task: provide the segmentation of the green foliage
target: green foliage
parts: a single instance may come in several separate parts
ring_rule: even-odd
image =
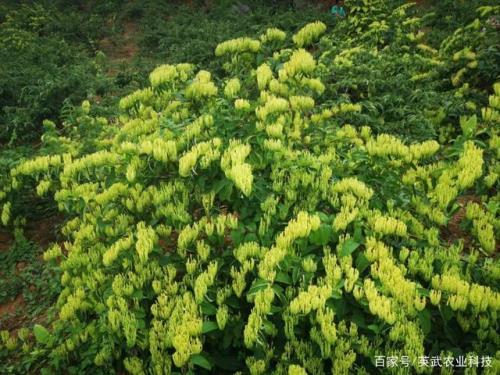
[[[295,9],[286,4],[275,5],[265,1],[255,1],[244,3],[236,1],[214,1],[205,8],[201,7],[195,7],[185,4],[160,5],[156,2],[141,4],[142,14],[141,26],[143,31],[140,44],[144,54],[151,54],[168,63],[176,63],[189,62],[209,70],[215,74],[220,73],[220,66],[214,58],[213,52],[217,44],[225,40],[237,37],[260,33],[270,27],[277,27],[287,31],[294,31],[306,23],[319,19],[328,23],[333,23],[327,12],[321,12],[313,4],[301,9]]]
[[[198,4],[190,6],[180,3],[159,3],[155,1],[102,2],[86,1],[78,3],[62,1],[19,4],[12,3],[0,8],[0,59],[2,63],[0,70],[0,142],[23,143],[38,140],[42,130],[42,120],[49,119],[56,122],[64,116],[68,109],[88,97],[103,97],[99,108],[103,115],[113,116],[117,96],[146,83],[148,72],[159,62],[192,62],[218,70],[213,58],[213,50],[218,43],[234,36],[258,32],[274,24],[287,30],[293,30],[304,23],[322,16],[326,22],[329,18],[314,8],[299,11],[288,7],[271,6],[264,2],[252,2],[250,13],[241,14],[236,1],[215,2],[208,10]],[[115,63],[111,56],[103,59],[102,53],[96,52],[102,47],[100,41],[104,38],[111,40],[111,45],[122,43],[121,35],[127,31],[128,23],[138,24],[138,34],[132,41],[138,43],[141,49],[139,56],[134,56],[117,67],[121,71],[112,78],[105,74]]]
[[[493,365],[483,373],[498,374],[500,360],[498,356],[499,264],[496,256],[499,221],[500,82],[491,82],[487,89],[478,84],[473,62],[488,58],[486,38],[471,38],[466,50],[453,35],[436,50],[423,43],[422,22],[403,1],[348,0],[349,17],[325,33],[324,23],[308,24],[292,36],[273,29],[253,38],[238,37],[216,46],[218,76],[189,64],[163,65],[151,72],[149,85],[120,99],[116,124],[95,114],[90,101],[69,112],[64,128],[46,121],[41,156],[15,163],[2,185],[0,204],[3,225],[22,221],[15,207],[20,191],[32,189],[40,196],[50,196],[68,219],[61,231],[68,241],[47,248],[43,258],[62,271],[56,316],[50,326],[33,328],[37,344],[25,350],[32,355],[34,370],[49,373],[185,373],[318,374],[377,373],[375,355],[407,355],[413,360],[411,371],[426,372],[418,363],[419,356],[491,355]],[[9,338],[3,334],[1,353],[14,353],[22,344]],[[464,26],[479,37],[489,14],[479,14],[479,26]]]
[[[84,21],[83,16],[77,17],[78,13],[60,13],[55,8],[38,5],[25,5],[18,8],[10,10],[4,15],[4,19],[0,25],[0,59],[2,63],[0,71],[0,142],[36,140],[41,133],[41,121],[47,118],[57,119],[64,103],[79,103],[89,95],[103,93],[107,83],[99,66],[82,48],[82,44],[89,43],[94,36],[90,31],[97,28],[92,25],[93,19]],[[81,38],[78,42],[72,39],[76,34]],[[79,25],[81,29],[75,30]]]
[[[28,240],[20,230],[16,230],[13,245],[8,249],[0,252],[0,272],[2,276],[0,280],[0,304],[9,303],[22,293],[25,300],[29,305],[28,310],[33,313],[42,311],[52,304],[60,289],[56,282],[56,278],[54,271],[51,267],[46,267],[40,257],[42,253],[39,247],[33,242]],[[38,299],[45,301],[40,304]]]

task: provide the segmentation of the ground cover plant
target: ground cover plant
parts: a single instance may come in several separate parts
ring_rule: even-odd
[[[5,144],[36,144],[43,130],[42,123],[45,118],[59,123],[72,108],[86,98],[93,98],[98,112],[109,117],[116,115],[116,103],[120,96],[146,84],[149,71],[161,63],[187,61],[216,70],[217,64],[213,64],[213,50],[219,42],[238,35],[259,32],[274,24],[288,30],[294,30],[305,23],[319,18],[328,21],[328,15],[315,6],[296,9],[279,2],[271,3],[262,1],[252,2],[251,6],[244,6],[234,1],[207,2],[202,6],[191,1],[158,2],[154,1],[92,1],[70,2],[61,0],[36,2],[31,1],[9,2],[0,5],[0,61],[0,143]],[[186,27],[195,24],[196,28]]]
[[[63,106],[80,103],[89,94],[102,93],[108,83],[101,73],[99,66],[91,54],[86,51],[90,48],[87,43],[98,36],[94,32],[93,18],[84,20],[84,15],[74,11],[63,13],[54,7],[40,4],[24,4],[16,7],[5,5],[0,6],[0,59],[2,63],[0,70],[0,142],[5,144],[9,142],[33,142],[40,138],[42,121],[47,118],[57,119]]]
[[[63,240],[54,242],[42,256],[60,276],[60,290],[51,321],[18,332],[16,336],[5,330],[0,337],[3,372],[79,373],[184,374],[192,373],[309,374],[367,374],[391,372],[432,373],[433,367],[421,365],[419,358],[466,359],[470,373],[496,374],[500,368],[498,313],[500,308],[498,248],[500,83],[498,79],[498,30],[491,20],[498,16],[500,7],[479,3],[472,21],[447,34],[438,45],[431,46],[423,29],[430,15],[403,1],[348,0],[349,17],[329,28],[320,21],[307,24],[292,34],[273,27],[255,35],[227,40],[216,45],[217,75],[187,62],[157,66],[149,75],[149,84],[121,98],[116,119],[101,116],[89,100],[71,112],[62,126],[46,120],[39,156],[10,162],[1,178],[0,203],[3,226],[21,228],[26,221],[23,198],[31,194],[64,214]],[[408,368],[379,368],[376,356],[409,357]],[[443,365],[439,372],[452,374],[455,368]]]

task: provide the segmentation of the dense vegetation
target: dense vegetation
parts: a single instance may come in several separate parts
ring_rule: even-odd
[[[56,121],[65,120],[72,108],[86,98],[92,98],[99,104],[97,110],[105,116],[116,115],[115,104],[121,95],[146,84],[149,71],[162,62],[188,62],[216,70],[218,66],[213,58],[213,51],[217,44],[228,38],[261,32],[272,25],[291,31],[308,22],[318,19],[332,23],[327,14],[319,12],[317,8],[293,9],[278,1],[274,6],[263,1],[255,1],[243,8],[233,1],[218,1],[204,8],[180,1],[159,2],[155,1],[83,1],[79,3],[62,1],[32,2],[0,5],[0,59],[2,63],[0,70],[0,143],[17,143],[36,140],[42,132],[42,121],[47,118]]]
[[[225,1],[194,15],[188,5],[159,5],[155,2],[100,5],[94,18],[82,16],[89,10],[72,10],[83,22],[70,22],[98,38],[91,23],[117,11],[125,19],[138,19],[140,55],[136,61],[113,61],[98,52],[91,58],[92,43],[61,45],[64,27],[36,35],[54,48],[55,60],[42,60],[37,98],[14,95],[32,83],[28,73],[0,76],[14,82],[2,98],[4,139],[19,145],[26,129],[41,129],[40,145],[5,149],[0,165],[0,204],[2,224],[16,235],[14,244],[5,257],[0,302],[13,298],[25,287],[15,271],[17,262],[34,260],[47,301],[57,298],[44,320],[17,330],[4,330],[0,337],[0,372],[175,374],[199,373],[306,374],[399,372],[406,369],[377,367],[376,356],[409,356],[411,373],[430,373],[434,370],[418,362],[422,357],[467,358],[470,373],[496,374],[500,369],[498,236],[500,129],[500,100],[498,26],[500,8],[487,1],[447,2],[434,7],[395,0],[349,0],[349,17],[336,21],[317,9],[306,12],[259,4],[249,11],[240,4]],[[41,214],[52,215],[59,210],[60,234],[43,252],[46,266],[37,261],[38,246],[25,238],[23,230]],[[5,16],[0,36],[23,34],[15,16],[35,9],[27,6]],[[29,42],[29,53],[11,51],[11,74],[19,60],[39,58],[40,52]],[[175,10],[176,17],[162,24],[166,9]],[[463,17],[444,16],[452,4]],[[54,105],[48,113],[42,111],[46,99]],[[58,95],[46,88],[55,79]],[[164,60],[145,77],[144,69]],[[453,373],[453,367],[443,366],[440,373]],[[487,356],[488,366],[473,360]],[[55,6],[49,13],[68,12]],[[51,74],[50,66],[65,66]]]

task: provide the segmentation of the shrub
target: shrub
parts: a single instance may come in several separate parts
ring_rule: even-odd
[[[141,22],[143,32],[141,36],[141,45],[143,53],[155,56],[168,63],[176,63],[189,62],[208,69],[215,74],[219,74],[221,67],[214,58],[213,52],[217,44],[229,39],[263,32],[270,27],[277,27],[286,31],[292,31],[299,28],[304,24],[315,20],[319,17],[325,22],[333,23],[327,12],[320,12],[313,4],[304,9],[297,10],[285,4],[272,4],[268,2],[258,1],[248,2],[248,9],[242,13],[241,2],[233,1],[217,1],[205,8],[198,6],[194,8],[186,4],[175,4],[164,7],[155,3],[146,7],[145,14]]]
[[[37,5],[31,6],[25,5],[7,13],[0,27],[0,59],[3,65],[0,74],[0,143],[19,140],[24,142],[37,140],[42,132],[42,121],[47,118],[55,120],[59,117],[61,109],[65,103],[78,103],[91,94],[102,93],[107,84],[105,78],[101,75],[100,68],[81,46],[82,40],[87,43],[86,35],[91,33],[82,27],[79,43],[72,41],[71,36],[75,37],[79,33],[69,28],[71,22],[63,23],[58,18],[62,16],[54,9]],[[76,24],[80,24],[71,15],[65,15]]]

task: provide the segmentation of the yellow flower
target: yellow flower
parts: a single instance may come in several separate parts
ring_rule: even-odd
[[[230,99],[235,97],[237,95],[241,88],[241,86],[240,82],[238,78],[234,78],[227,81],[224,91],[225,96]]]
[[[307,46],[318,39],[326,30],[326,26],[323,22],[315,21],[317,22],[307,24],[302,28],[293,36],[293,40],[295,44],[299,47]]]
[[[308,315],[311,311],[321,309],[325,307],[326,300],[331,297],[332,292],[332,288],[326,285],[319,287],[315,285],[309,285],[307,291],[303,291],[299,293],[297,297],[290,302],[290,309],[291,313],[296,315],[301,314]]]
[[[12,203],[8,202],[3,205],[1,217],[2,224],[5,226],[8,224],[11,216],[11,204]]]
[[[366,185],[366,184],[354,177],[345,178],[335,183],[333,187],[333,191],[340,193],[345,193],[350,192],[354,193],[357,197],[365,200],[369,200],[373,194],[373,190]]]
[[[368,219],[374,231],[386,235],[397,235],[402,237],[406,237],[407,229],[406,224],[403,222],[394,218],[387,216],[377,215]]]
[[[288,369],[288,375],[307,375],[307,373],[305,369],[298,365],[290,365]]]
[[[278,98],[273,96],[267,99],[264,106],[258,107],[255,112],[256,112],[257,118],[261,119],[261,120],[265,121],[268,115],[276,113],[280,113],[288,111],[289,107],[289,104],[287,100],[282,98]]]
[[[303,49],[295,50],[289,60],[283,66],[283,67],[278,73],[281,81],[285,81],[299,74],[305,74],[312,73],[316,67],[316,63],[313,57],[310,53]]]
[[[137,226],[137,235],[136,250],[138,255],[141,262],[147,262],[149,254],[153,249],[158,239],[156,233],[152,227],[146,227],[145,222],[140,222]]]
[[[242,37],[244,38],[238,38],[226,41],[221,43],[216,47],[215,52],[215,56],[222,56],[226,54],[230,54],[248,52],[256,53],[260,50],[261,44],[258,40]]]
[[[315,103],[313,98],[305,96],[293,96],[288,100],[290,100],[290,104],[292,109],[294,110],[305,111],[312,109],[314,107]]]
[[[241,111],[245,111],[249,109],[250,109],[251,106],[249,101],[245,99],[236,99],[234,103],[234,106],[236,110]]]
[[[261,39],[262,43],[278,42],[284,41],[286,37],[286,33],[283,31],[279,29],[275,28],[268,28],[265,33],[260,36],[260,41]]]
[[[464,149],[462,154],[460,158],[457,163],[458,176],[457,177],[458,181],[458,185],[461,189],[465,189],[471,187],[478,178],[482,176],[483,172],[482,170],[483,162],[483,150],[479,148],[471,141],[467,141],[464,145]]]
[[[173,65],[161,65],[152,71],[149,76],[152,87],[157,87],[163,84],[163,83],[167,83],[174,80],[178,75],[177,71]]]
[[[206,98],[217,95],[218,90],[214,83],[210,80],[211,76],[209,72],[201,70],[196,76],[192,83],[186,88],[185,93],[186,97],[193,99],[201,99]]]
[[[257,82],[259,90],[264,90],[273,77],[273,73],[271,69],[268,64],[264,63],[257,68],[256,73]]]

